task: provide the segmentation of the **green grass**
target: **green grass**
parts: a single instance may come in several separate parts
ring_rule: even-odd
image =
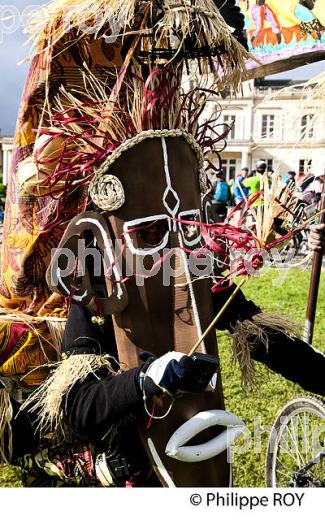
[[[271,426],[280,408],[290,399],[296,396],[306,394],[299,387],[261,367],[259,378],[260,383],[257,390],[248,394],[243,391],[240,384],[240,375],[238,367],[233,366],[231,355],[230,340],[224,337],[219,337],[219,345],[222,367],[222,376],[227,409],[243,418],[249,430],[253,432],[254,418],[259,416],[262,425]],[[279,286],[277,282],[278,272],[271,271],[247,283],[244,291],[249,299],[252,299],[266,311],[279,313],[301,321],[304,319],[309,283],[310,273],[296,269],[288,272],[285,283]],[[255,453],[252,445],[244,453],[236,455],[234,465],[234,485],[238,487],[260,487],[264,485],[264,462],[268,435],[266,431],[261,434],[262,447],[259,453]],[[325,350],[323,340],[325,329],[325,282],[324,277],[321,284],[314,343],[320,350]],[[12,468],[2,468],[0,472],[0,487],[15,487],[21,485],[18,471]]]
[[[297,396],[307,394],[300,387],[273,373],[260,365],[259,385],[254,392],[246,393],[241,389],[239,368],[233,365],[231,357],[230,339],[223,337],[219,337],[219,347],[222,366],[222,376],[227,410],[239,415],[245,422],[253,436],[254,417],[259,416],[260,423],[265,426],[271,426],[281,407],[290,399]],[[296,269],[289,271],[284,284],[280,286],[272,285],[278,276],[278,272],[272,271],[247,283],[244,291],[247,297],[262,307],[264,311],[274,312],[291,317],[296,321],[303,321],[305,314],[310,273]],[[236,455],[234,461],[234,486],[239,487],[264,487],[264,467],[266,448],[268,437],[267,430],[261,434],[262,448],[259,453],[254,453],[253,442],[244,453]],[[325,279],[321,283],[314,342],[315,347],[325,351],[325,346],[323,341],[325,329]]]

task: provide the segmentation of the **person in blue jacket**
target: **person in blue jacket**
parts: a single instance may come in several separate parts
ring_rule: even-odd
[[[213,182],[214,190],[213,198],[213,202],[215,206],[218,219],[218,221],[224,221],[227,215],[227,208],[228,204],[230,204],[232,200],[232,196],[230,188],[228,184],[224,178],[222,173],[217,173]]]
[[[235,201],[235,204],[238,205],[242,200],[246,198],[247,200],[249,193],[249,188],[243,186],[243,181],[247,178],[249,169],[245,166],[241,171],[237,178],[236,178],[234,191],[233,193]]]

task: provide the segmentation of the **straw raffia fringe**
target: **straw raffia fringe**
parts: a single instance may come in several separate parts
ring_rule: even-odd
[[[9,394],[6,388],[1,388],[0,391],[0,464],[10,464],[12,457],[12,432],[11,423],[13,416],[13,410]]]
[[[10,309],[6,309],[2,308],[0,315],[0,324],[2,321],[21,322],[29,326],[38,338],[42,349],[44,343],[52,346],[59,354],[61,351],[61,346],[67,321],[67,318],[46,317],[30,316],[23,312],[17,310],[13,311]],[[37,327],[45,322],[51,336],[50,340],[41,333]]]
[[[48,318],[47,317],[46,321],[51,337],[51,338],[53,345],[59,354],[61,351],[61,347],[64,335],[67,320],[61,319],[59,320]]]
[[[188,35],[195,38],[199,48],[208,47],[212,48],[223,47],[225,51],[222,56],[222,65],[218,60],[214,61],[216,80],[220,83],[232,83],[236,89],[246,70],[245,61],[249,55],[242,45],[237,42],[215,4],[212,0],[197,0],[194,6],[191,0],[165,0],[161,2],[141,2],[133,0],[53,0],[33,13],[28,23],[27,31],[30,35],[30,40],[34,42],[36,54],[54,47],[64,36],[68,32],[75,35],[76,41],[83,37],[83,28],[95,28],[95,37],[102,37],[106,35],[110,21],[114,20],[114,26],[120,28],[120,37],[129,34],[135,34],[134,25],[136,17],[140,10],[144,14],[148,8],[152,11],[160,12],[157,23],[152,27],[150,26],[151,16],[147,25],[142,31],[143,36],[142,47],[150,54],[153,45],[168,50],[172,44],[176,51],[181,49]],[[201,72],[206,73],[211,72],[209,58],[200,58]]]
[[[233,359],[236,364],[238,361],[241,371],[241,380],[243,388],[247,390],[253,389],[256,385],[256,379],[257,371],[255,362],[251,359],[251,354],[255,346],[260,343],[264,344],[268,351],[268,345],[270,330],[275,333],[283,333],[290,337],[299,337],[301,332],[301,327],[297,324],[293,322],[288,318],[270,313],[260,313],[247,320],[241,322],[237,322],[234,332],[230,335],[233,339]]]
[[[222,55],[222,67],[215,59],[214,64],[217,70],[217,76],[223,75],[224,76],[232,75],[233,84],[237,87],[242,75],[246,70],[245,64],[244,60],[249,56],[245,50],[236,40],[232,35],[225,21],[216,6],[213,0],[197,0],[194,6],[192,1],[186,1],[164,0],[164,15],[158,24],[158,46],[161,46],[164,41],[167,42],[175,30],[175,26],[182,39],[180,47],[189,34],[196,38],[198,46],[208,46],[212,49],[221,45],[224,47],[226,53]]]
[[[297,145],[305,144],[310,148],[306,158],[312,158],[314,153],[313,144],[318,144],[319,140],[319,134],[322,130],[325,116],[325,106],[324,102],[325,96],[325,73],[323,70],[319,75],[312,77],[309,81],[294,85],[281,89],[274,93],[265,97],[262,102],[262,106],[274,100],[278,101],[283,98],[294,96],[298,97],[298,103],[288,104],[286,108],[286,119],[290,128],[301,127],[301,120],[304,115],[310,116],[306,123],[303,133],[299,132],[296,142],[291,144],[293,148]],[[313,132],[313,137],[310,136],[310,130],[318,130]]]
[[[260,177],[260,188],[263,193],[263,198],[261,203],[255,208],[251,208],[250,211],[253,214],[256,226],[256,237],[262,249],[269,241],[273,241],[272,237],[274,234],[274,223],[277,218],[281,218],[283,225],[289,230],[293,230],[292,221],[294,217],[294,208],[297,200],[293,198],[292,193],[289,188],[283,186],[283,178],[278,172],[272,176],[272,182],[271,187],[266,173]],[[285,208],[291,209],[290,213]]]
[[[82,26],[91,28],[95,20],[98,33],[105,29],[110,18],[124,26],[131,26],[135,15],[135,10],[138,0],[53,0],[46,5],[41,6],[40,9],[34,11],[28,21],[26,29],[32,40],[48,39],[50,37],[54,46],[68,30],[78,30]],[[59,23],[63,19],[66,23]]]
[[[38,416],[36,427],[42,434],[52,432],[58,440],[66,437],[66,430],[63,419],[63,411],[62,404],[63,400],[75,383],[82,383],[91,373],[96,377],[96,373],[99,369],[104,368],[111,374],[115,375],[119,372],[114,371],[110,362],[110,357],[91,354],[84,354],[71,356],[58,363],[51,366],[55,369],[45,382],[34,392],[30,395],[21,408],[22,410],[27,408],[31,412],[36,411]]]

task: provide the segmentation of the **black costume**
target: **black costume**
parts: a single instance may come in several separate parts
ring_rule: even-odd
[[[99,370],[95,375],[90,375],[81,383],[77,383],[70,389],[63,407],[66,422],[78,440],[85,442],[94,443],[98,451],[107,449],[105,442],[105,435],[112,426],[130,414],[135,415],[143,406],[138,376],[141,369],[136,368],[115,376],[107,375],[106,371]],[[284,334],[265,328],[268,339],[268,347],[261,341],[255,345],[252,351],[252,359],[262,363],[275,372],[300,385],[305,390],[325,396],[325,356],[298,338],[291,338]],[[92,324],[89,310],[74,304],[71,309],[66,329],[62,351],[68,355],[91,354],[108,354],[116,358],[115,341],[111,320],[107,319],[104,327]],[[120,429],[118,444],[118,460],[122,459],[124,463],[119,465],[120,469],[124,466],[131,468],[129,473],[145,475],[145,485],[158,485],[151,471],[143,449],[138,439],[134,424],[130,422]],[[237,322],[247,320],[260,313],[260,309],[252,302],[247,300],[240,290],[228,310],[223,315],[218,325],[218,329],[233,332]],[[220,310],[229,297],[232,288],[213,297],[215,314]],[[26,423],[19,414],[15,430],[17,436],[23,426],[26,436]],[[117,485],[122,485],[126,470],[121,471],[121,480],[116,479]],[[35,440],[31,434],[31,449]],[[257,339],[252,337],[252,344]],[[16,439],[15,445],[21,444]],[[26,441],[23,446],[26,450]]]

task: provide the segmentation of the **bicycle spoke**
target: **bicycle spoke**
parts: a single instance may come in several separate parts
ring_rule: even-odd
[[[297,398],[286,404],[278,416],[273,428],[268,447],[267,458],[267,485],[274,485],[278,487],[292,486],[297,487],[325,487],[325,445],[324,434],[325,404],[320,400],[313,397],[306,396],[301,399]]]
[[[291,438],[294,445],[295,450],[296,454],[296,458],[294,457],[293,457],[296,462],[298,468],[301,462],[301,456],[299,456],[299,449],[295,438],[291,432],[290,430],[290,426],[286,425],[287,430]],[[289,425],[292,424],[290,421]]]
[[[303,423],[303,444],[305,448],[305,457],[306,457],[305,461],[307,464],[308,460],[308,455],[309,451],[308,448],[309,446],[307,433],[306,424],[306,412],[304,412],[303,415],[304,420]]]

